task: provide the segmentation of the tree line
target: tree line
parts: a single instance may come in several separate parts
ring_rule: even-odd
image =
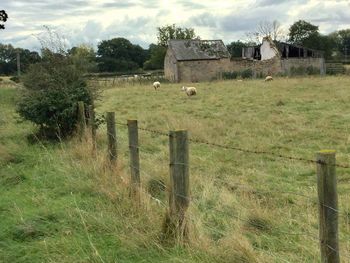
[[[73,60],[82,67],[86,67],[87,71],[92,72],[134,72],[140,70],[151,70],[162,69],[169,39],[201,39],[195,33],[194,28],[185,28],[179,27],[174,24],[157,28],[157,43],[151,43],[147,50],[136,44],[131,43],[128,39],[120,37],[102,41],[98,44],[96,52],[92,47],[85,45],[77,46],[67,50],[67,55],[72,56]],[[247,33],[248,41],[234,41],[228,44],[227,47],[232,57],[241,57],[241,53],[242,47],[257,45],[263,36],[269,35],[275,41],[284,41],[289,43],[303,46],[307,48],[315,49],[324,51],[326,59],[339,59],[346,58],[350,52],[350,29],[339,30],[326,35],[319,33],[319,27],[303,20],[299,20],[290,26],[288,32],[284,33],[277,21],[269,22],[261,22],[254,31]],[[20,48],[16,48],[11,45],[0,44],[0,75],[12,75],[16,73],[17,67],[17,53],[19,53],[21,62],[21,70],[26,71],[29,65],[45,59],[45,50],[41,50],[40,55],[38,52]]]
[[[196,37],[193,29],[189,28],[184,28],[178,27],[175,25],[168,25],[158,28],[158,32],[157,36],[158,40],[157,44],[151,43],[148,49],[144,49],[139,45],[131,43],[128,39],[121,37],[101,41],[98,45],[96,51],[90,46],[82,44],[67,50],[66,55],[71,56],[76,63],[82,67],[87,67],[88,72],[128,72],[140,70],[151,70],[162,69],[168,41],[170,39],[192,39]],[[26,71],[29,65],[44,60],[47,55],[47,50],[41,49],[41,54],[35,51],[31,51],[27,49],[16,48],[9,44],[0,44],[0,75],[12,75],[16,73],[17,67],[17,52],[20,56],[21,66],[21,71]],[[52,39],[47,42],[53,41]]]

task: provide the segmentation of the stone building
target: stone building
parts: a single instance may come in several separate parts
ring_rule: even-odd
[[[325,72],[325,62],[323,56],[323,52],[281,42],[276,43],[268,37],[264,37],[261,45],[248,47],[242,49],[242,58],[232,58],[222,40],[171,40],[165,57],[164,66],[165,77],[173,82],[190,82],[209,81],[215,79],[221,78],[223,73],[228,72],[240,72],[248,69],[252,71],[253,76],[261,76],[282,74],[289,75],[296,71],[300,72],[310,70],[324,74]]]
[[[171,81],[176,82],[188,82],[209,81],[218,76],[218,73],[225,69],[221,66],[230,62],[230,54],[224,44],[221,40],[170,40],[166,54],[164,64],[164,69],[165,77]]]

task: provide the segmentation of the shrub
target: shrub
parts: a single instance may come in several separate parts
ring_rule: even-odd
[[[310,65],[310,67],[309,65],[306,69],[306,74],[309,75],[319,75],[320,73],[320,69],[317,68]]]
[[[243,79],[252,78],[253,74],[253,73],[252,69],[246,69],[242,71],[241,74],[241,75]]]
[[[290,70],[290,75],[293,76],[304,75],[306,74],[306,70],[305,67],[301,66],[295,67],[296,66],[292,66]]]
[[[83,78],[83,72],[79,70],[69,58],[62,56],[52,56],[51,58],[39,63],[31,65],[27,73],[23,77],[23,82],[25,90],[18,104],[18,111],[21,117],[34,123],[40,127],[41,134],[44,134],[50,138],[59,136],[64,137],[73,133],[75,129],[77,120],[77,102],[82,101],[87,105],[92,103],[93,99],[93,92],[88,87],[86,82]]]
[[[19,83],[20,82],[20,78],[18,76],[14,76],[10,78],[10,80],[16,83]]]
[[[239,75],[238,72],[232,71],[234,72],[223,72],[222,74],[222,78],[225,79],[236,79],[238,76]]]

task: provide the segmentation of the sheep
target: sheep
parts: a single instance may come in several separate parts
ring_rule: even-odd
[[[156,91],[159,87],[160,89],[160,82],[157,81],[153,83],[153,86]]]
[[[266,76],[265,81],[272,81],[273,80],[272,76]]]
[[[195,87],[187,87],[183,86],[181,90],[186,92],[187,96],[192,96],[197,94],[197,91]]]

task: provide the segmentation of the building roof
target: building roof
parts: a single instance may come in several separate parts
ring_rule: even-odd
[[[169,47],[173,50],[175,57],[178,61],[199,60],[214,60],[224,58],[230,58],[230,54],[227,49],[222,40],[169,40]]]

